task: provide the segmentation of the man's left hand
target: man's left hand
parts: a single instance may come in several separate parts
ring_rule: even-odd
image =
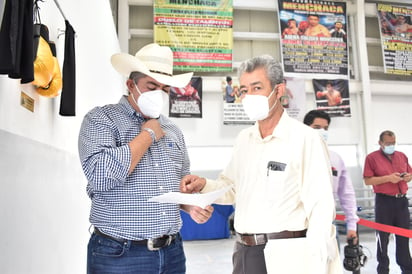
[[[356,244],[357,244],[358,241],[357,236],[357,232],[353,230],[348,230],[347,233],[347,239],[354,238],[354,239],[353,243]]]
[[[210,218],[211,217],[214,210],[214,208],[210,205],[206,206],[203,210],[201,207],[189,205],[182,205],[182,209],[186,211],[191,216],[192,220],[199,224],[202,224],[207,222]]]

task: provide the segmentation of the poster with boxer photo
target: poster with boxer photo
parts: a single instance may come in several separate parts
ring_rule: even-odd
[[[281,53],[285,76],[296,77],[312,78],[313,73],[320,74],[322,78],[327,79],[327,78],[334,79],[338,77],[348,79],[348,58],[347,35],[347,27],[346,2],[322,1],[314,1],[278,0],[279,7],[278,14],[281,33]]]
[[[312,79],[316,100],[316,105],[317,109],[322,110],[326,112],[332,117],[350,117],[351,115],[349,92],[348,80],[340,79],[331,80],[325,79],[321,80],[317,79]]]

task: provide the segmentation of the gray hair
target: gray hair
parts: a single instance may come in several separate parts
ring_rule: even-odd
[[[283,73],[282,68],[279,62],[269,55],[263,55],[246,60],[242,62],[238,70],[239,79],[242,74],[252,72],[257,69],[260,68],[266,69],[265,70],[268,78],[271,84],[271,87],[274,88],[278,84],[283,83]]]

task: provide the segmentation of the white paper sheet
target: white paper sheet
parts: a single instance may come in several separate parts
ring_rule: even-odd
[[[207,193],[200,194],[200,193],[189,194],[187,193],[171,192],[150,198],[148,201],[152,202],[167,203],[185,204],[198,206],[204,209],[206,206],[211,204],[230,189],[233,187],[229,186],[219,190]]]

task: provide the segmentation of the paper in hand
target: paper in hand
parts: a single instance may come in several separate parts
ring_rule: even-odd
[[[187,193],[173,192],[166,193],[161,195],[150,198],[148,201],[151,202],[168,203],[183,204],[199,206],[199,207],[204,208],[208,205],[212,204],[216,200],[225,193],[233,187],[229,186],[215,191],[201,194],[199,193],[191,194]]]

